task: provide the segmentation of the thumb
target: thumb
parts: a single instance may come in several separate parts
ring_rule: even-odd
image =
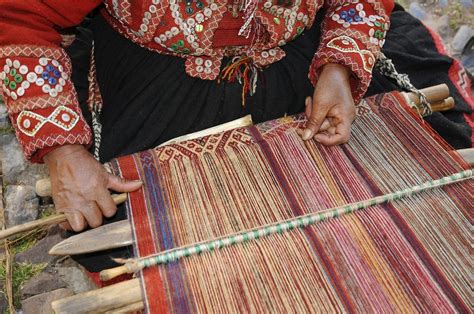
[[[328,109],[326,106],[322,106],[322,108],[316,108],[316,105],[313,101],[311,115],[306,125],[306,128],[303,133],[302,138],[304,140],[308,140],[312,138],[319,130],[327,114]]]
[[[113,190],[117,192],[130,192],[134,191],[138,189],[143,185],[142,181],[138,180],[132,181],[123,179],[114,175],[110,174],[109,173],[108,179],[108,183],[107,188]]]

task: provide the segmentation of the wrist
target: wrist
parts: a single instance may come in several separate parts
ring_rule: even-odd
[[[79,152],[86,150],[86,149],[83,145],[77,144],[67,144],[65,145],[59,146],[56,148],[50,151],[45,155],[44,155],[43,159],[46,164],[49,164],[60,158],[64,158],[65,156]]]
[[[346,66],[339,64],[333,63],[329,63],[325,65],[322,68],[320,75],[320,79],[323,78],[333,80],[345,81],[349,81],[350,75],[350,71]]]

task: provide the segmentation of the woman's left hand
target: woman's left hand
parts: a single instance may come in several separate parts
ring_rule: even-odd
[[[306,97],[305,111],[308,121],[306,127],[302,135],[303,140],[308,140],[312,138],[321,143],[328,146],[345,143],[350,139],[351,125],[355,118],[355,107],[351,92],[349,80],[349,72],[347,68],[341,65],[335,64],[327,64],[323,68],[318,81],[316,85],[313,97]]]

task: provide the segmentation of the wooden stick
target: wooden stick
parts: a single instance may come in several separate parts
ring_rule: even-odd
[[[19,225],[0,231],[0,241],[1,241],[18,234],[36,229],[36,228],[43,227],[64,222],[67,220],[66,216],[63,214],[56,214],[51,216]],[[127,198],[127,192],[122,194],[112,195],[113,200],[117,205],[125,202]]]
[[[141,291],[139,279],[133,279],[99,289],[93,290],[52,302],[52,307],[55,313],[79,313],[104,312],[117,309],[120,310],[129,306],[141,302],[143,305],[143,297]]]
[[[144,308],[144,303],[143,301],[139,301],[139,302],[134,303],[124,307],[115,309],[110,311],[105,312],[106,314],[111,313],[134,313],[138,311],[142,311]]]
[[[427,101],[430,103],[434,103],[439,102],[449,97],[449,87],[445,84],[441,84],[419,90],[426,96]],[[420,105],[420,100],[418,96],[414,93],[408,92],[403,92],[403,94],[408,103],[412,103],[415,105]]]

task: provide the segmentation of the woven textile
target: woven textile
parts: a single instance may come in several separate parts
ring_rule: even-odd
[[[436,136],[412,115],[400,95],[393,93],[369,98],[358,107],[358,117],[353,126],[353,137],[348,144],[336,147],[325,147],[315,142],[303,143],[296,131],[306,123],[302,115],[289,117],[119,158],[112,163],[114,171],[130,179],[143,179],[144,187],[138,192],[132,193],[128,202],[135,240],[136,256],[147,256],[165,250],[207,240],[301,215],[372,198],[455,173],[470,168],[459,158],[450,152],[448,146],[435,140]],[[472,300],[470,281],[473,266],[469,251],[473,203],[473,179],[328,220],[305,228],[268,236],[254,241],[192,256],[164,265],[148,268],[141,272],[141,280],[148,312],[300,312],[304,311],[399,312],[431,311],[438,312],[470,312]]]

